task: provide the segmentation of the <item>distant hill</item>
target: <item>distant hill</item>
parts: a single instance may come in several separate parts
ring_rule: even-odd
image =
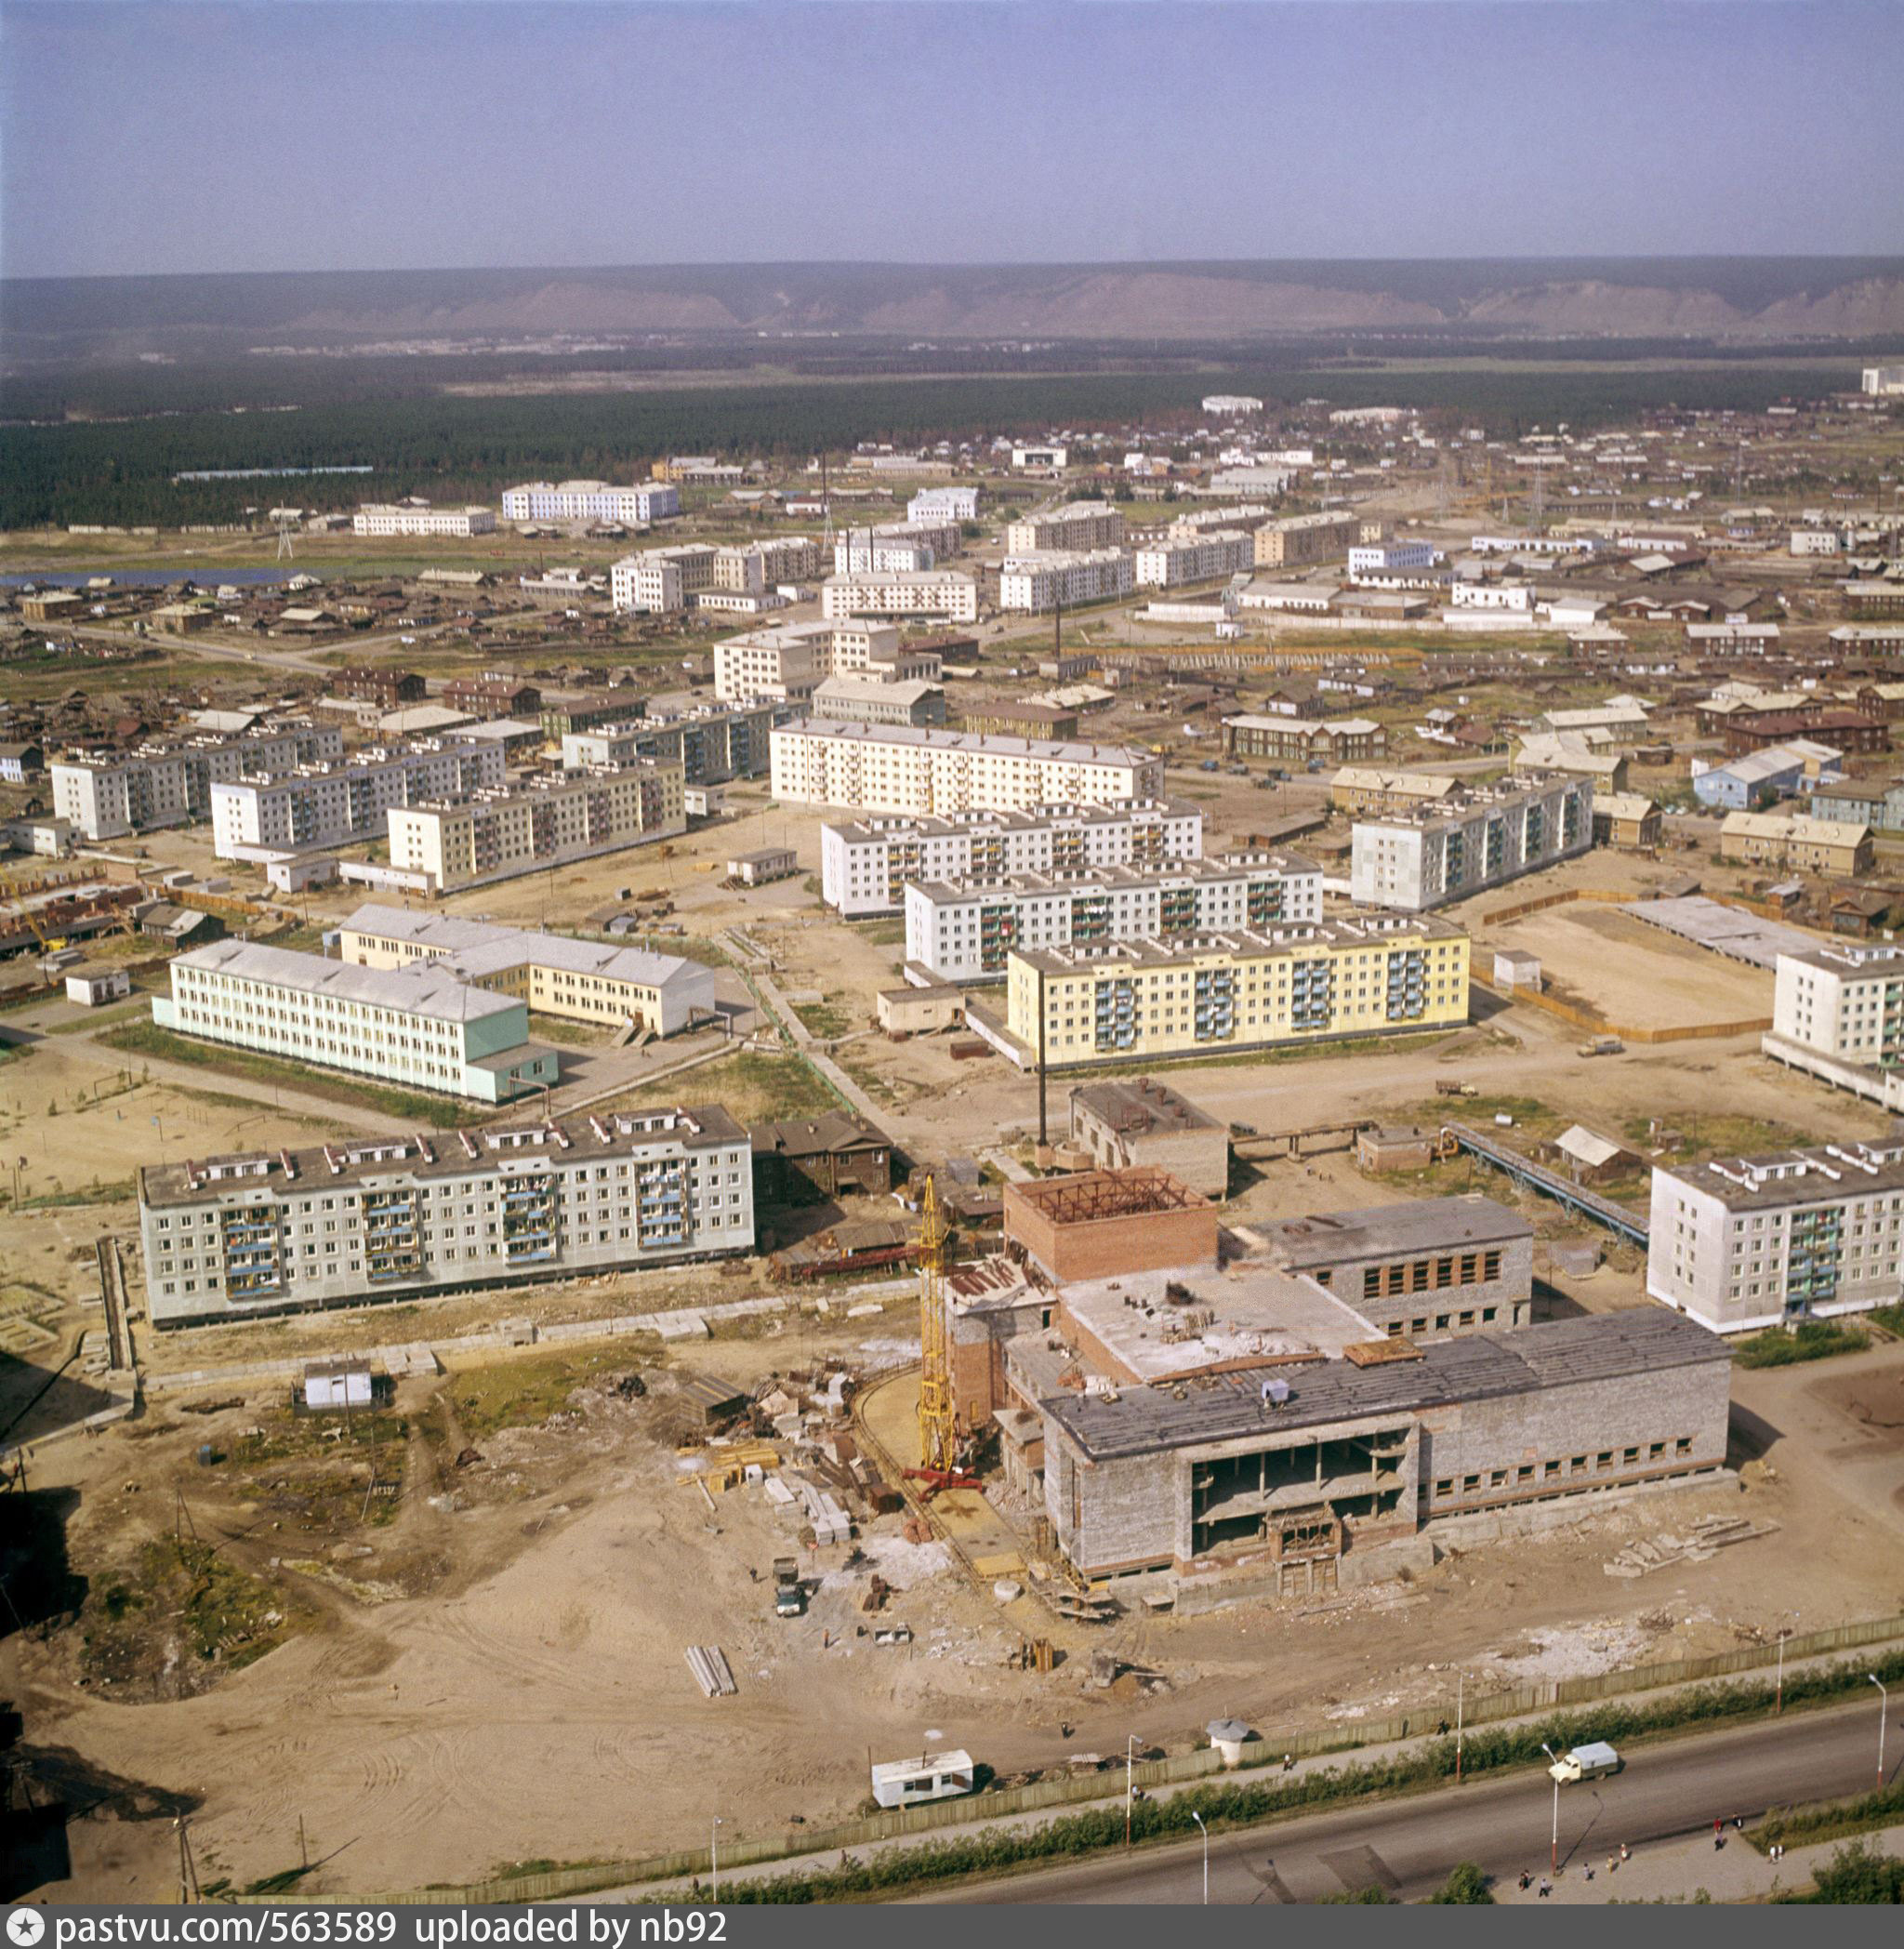
[[[1281,261],[1029,266],[807,264],[16,280],[0,282],[0,330],[44,354],[64,341],[111,337],[118,347],[181,333],[240,333],[295,342],[457,334],[825,332],[911,338],[1210,338],[1349,331],[1498,332],[1514,336],[1779,339],[1904,335],[1904,259],[1809,259]]]

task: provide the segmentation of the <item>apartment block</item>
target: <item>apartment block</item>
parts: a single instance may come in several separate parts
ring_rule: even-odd
[[[522,1000],[532,1012],[671,1036],[713,1014],[716,998],[714,973],[700,963],[643,949],[374,904],[358,908],[339,927],[340,958],[355,965],[384,971],[429,966],[465,983]]]
[[[1801,813],[1787,817],[1763,813],[1740,811],[1728,814],[1720,829],[1718,847],[1721,859],[1850,877],[1869,874],[1874,864],[1874,842],[1869,828],[1861,823],[1818,818]]]
[[[422,501],[409,501],[394,504],[364,504],[352,518],[353,532],[360,537],[394,537],[466,538],[496,531],[496,513],[487,507],[472,505],[456,508],[436,509]]]
[[[1173,528],[1161,540],[1138,547],[1133,557],[1133,575],[1136,587],[1169,588],[1225,577],[1249,571],[1253,563],[1253,543],[1250,533],[1236,529],[1181,530]]]
[[[55,813],[88,840],[99,841],[211,816],[213,785],[248,776],[267,776],[342,758],[342,729],[297,720],[240,733],[150,741],[131,750],[73,750],[49,763]]]
[[[1376,915],[1349,920],[1230,930],[1218,934],[1012,952],[1008,959],[1003,1022],[969,1002],[968,1024],[1020,1066],[1062,1068],[1263,1048],[1461,1025],[1467,1020],[1469,938],[1461,929],[1430,916]]]
[[[999,568],[999,609],[1035,614],[1129,594],[1134,586],[1132,558],[1120,548],[1109,547],[1081,551],[1008,552]]]
[[[684,772],[681,764],[643,759],[620,767],[573,770],[480,790],[459,799],[394,807],[388,814],[390,865],[424,875],[432,894],[487,883],[678,835],[686,830]]]
[[[1292,716],[1241,713],[1223,719],[1226,754],[1236,758],[1258,758],[1305,766],[1315,762],[1330,766],[1381,760],[1387,750],[1387,728],[1378,721],[1363,718],[1312,720]]]
[[[781,537],[744,545],[723,547],[717,551],[712,569],[712,590],[762,596],[784,584],[812,580],[821,571],[820,544],[805,537]]]
[[[916,680],[893,683],[860,676],[834,676],[820,682],[813,694],[813,709],[828,719],[881,725],[943,726],[945,722],[945,692],[939,685]]]
[[[611,603],[617,612],[672,614],[689,606],[693,597],[714,588],[715,559],[721,551],[710,544],[684,544],[643,550],[615,562],[610,568]]]
[[[1357,903],[1418,913],[1466,896],[1588,851],[1593,842],[1593,781],[1586,777],[1552,776],[1539,778],[1518,777],[1463,795],[1461,801],[1356,822],[1352,831],[1351,895]]]
[[[1829,1317],[1897,1303],[1900,1293],[1900,1239],[1904,1239],[1904,1141],[1853,1141],[1754,1158],[1721,1159],[1680,1169],[1655,1168],[1651,1194],[1646,1290],[1651,1296],[1721,1333],[1754,1331],[1807,1317]]]
[[[865,675],[887,682],[938,682],[942,672],[942,656],[933,648],[903,646],[897,626],[887,622],[838,619],[773,625],[744,632],[717,644],[714,653],[715,693],[731,703],[758,699],[791,704],[808,704],[817,684],[834,675]]]
[[[594,480],[569,480],[557,484],[542,481],[506,489],[501,497],[502,519],[513,522],[587,522],[638,526],[681,514],[680,490],[670,483],[653,481],[623,486]]]
[[[1471,1193],[1262,1222],[1254,1227],[1264,1238],[1268,1261],[1281,1269],[1311,1278],[1380,1328],[1385,1337],[1420,1343],[1468,1333],[1498,1332],[1531,1324],[1534,1230],[1528,1219],[1484,1196]]]
[[[971,576],[936,567],[927,570],[902,570],[829,577],[822,586],[822,615],[828,619],[867,617],[930,619],[966,623],[977,620],[977,584]]]
[[[785,720],[786,710],[768,702],[719,708],[704,707],[677,713],[608,723],[566,735],[561,739],[563,768],[570,770],[617,768],[646,760],[681,766],[686,786],[725,783],[733,779],[766,776],[771,766],[770,735],[774,723]]]
[[[925,571],[935,567],[940,553],[928,537],[895,524],[877,527],[846,529],[835,537],[832,567],[840,575]]]
[[[1188,801],[1157,801],[1102,806],[1046,804],[1009,813],[967,813],[919,817],[884,817],[821,827],[823,898],[848,919],[903,910],[907,882],[960,880],[975,876],[997,879],[1014,874],[1064,872],[1108,867],[1161,868],[1166,862],[1197,860],[1202,854],[1202,812]]]
[[[383,974],[318,956],[228,939],[176,956],[169,962],[170,995],[152,998],[153,1023],[189,1036],[386,1081],[494,1103],[504,1103],[559,1081],[558,1054],[528,1041],[526,1007],[522,1000],[469,987],[443,971],[421,967]]]
[[[1777,957],[1773,1028],[1762,1037],[1762,1052],[1785,1065],[1897,1112],[1904,1112],[1904,948],[1846,940]]]
[[[1158,798],[1164,778],[1161,760],[1114,745],[1044,743],[932,729],[850,724],[814,717],[777,727],[772,734],[772,792],[782,802],[834,805],[868,812],[934,815],[971,811],[1014,811],[1055,803],[1104,804]]]
[[[1363,524],[1360,517],[1349,512],[1327,511],[1281,518],[1265,524],[1254,530],[1254,559],[1256,566],[1282,568],[1346,559],[1349,549],[1361,541]]]
[[[505,777],[505,751],[496,744],[448,740],[421,742],[402,749],[367,749],[344,759],[301,766],[290,773],[216,782],[210,789],[215,855],[249,861],[267,854],[307,851],[384,836],[390,809],[500,787]]]
[[[139,1181],[140,1232],[151,1319],[162,1330],[661,1265],[751,1251],[754,1241],[750,1151],[745,1130],[719,1106],[631,1110],[425,1136],[348,1138],[308,1148],[257,1152],[142,1168]]]
[[[1113,504],[1098,501],[1075,501],[1042,513],[1010,523],[1005,529],[1004,550],[1007,556],[1051,552],[1087,552],[1120,548],[1125,538],[1124,516]]]
[[[1053,872],[1023,871],[997,877],[908,881],[905,887],[907,959],[945,982],[1003,978],[1012,952],[1316,921],[1321,920],[1321,867],[1295,854],[1254,851],[1151,866],[1097,866]]]

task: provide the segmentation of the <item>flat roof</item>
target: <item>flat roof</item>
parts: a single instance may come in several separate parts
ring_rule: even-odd
[[[823,831],[834,833],[852,843],[883,839],[947,837],[959,833],[976,834],[996,831],[1026,832],[1054,828],[1127,823],[1135,818],[1197,820],[1201,827],[1204,815],[1200,806],[1185,800],[1129,800],[1106,806],[1054,802],[1014,811],[988,810],[939,815],[888,815],[823,825]]]
[[[1501,1335],[1478,1334],[1423,1344],[1416,1359],[1361,1366],[1333,1359],[1284,1372],[1290,1398],[1279,1408],[1262,1399],[1260,1372],[1222,1372],[1196,1377],[1170,1387],[1131,1386],[1107,1396],[1062,1392],[1039,1400],[1044,1415],[1094,1462],[1276,1435],[1286,1430],[1382,1417],[1399,1417],[1470,1400],[1508,1397],[1562,1386],[1656,1372],[1664,1368],[1731,1361],[1726,1342],[1685,1315],[1653,1307],[1537,1323]]]
[[[1155,968],[1188,962],[1212,954],[1235,957],[1293,955],[1311,946],[1374,946],[1389,939],[1413,937],[1440,941],[1467,938],[1465,930],[1435,915],[1371,914],[1363,916],[1258,929],[1243,928],[1163,938],[1144,936],[1117,942],[1012,950],[1012,958],[1051,974],[1069,974],[1124,963]]]
[[[1269,1255],[1293,1272],[1331,1266],[1345,1260],[1448,1249],[1462,1245],[1501,1243],[1533,1237],[1533,1225],[1521,1214],[1481,1194],[1463,1194],[1323,1213],[1252,1226],[1242,1236],[1261,1235]]]
[[[1210,1115],[1169,1085],[1148,1078],[1132,1081],[1112,1081],[1077,1085],[1070,1093],[1070,1099],[1121,1132],[1177,1131],[1227,1131],[1227,1124]]]
[[[1028,740],[1003,734],[974,734],[932,727],[865,724],[813,716],[774,728],[774,739],[785,734],[880,743],[894,743],[925,749],[1048,762],[1161,767],[1160,762],[1146,753],[1113,744],[1101,745],[1075,740],[1054,741]]]
[[[427,961],[398,970],[377,970],[260,944],[229,939],[188,950],[173,959],[173,968],[183,967],[442,1020],[467,1022],[524,1008],[521,1001],[466,984],[443,967]]]
[[[1024,869],[994,876],[968,875],[954,879],[909,882],[936,903],[1005,894],[1025,895],[1230,882],[1267,870],[1284,876],[1320,875],[1320,865],[1300,855],[1278,852],[1222,855],[1142,866],[1116,865],[1091,866],[1063,871]]]
[[[1746,1157],[1713,1159],[1699,1165],[1676,1169],[1658,1167],[1663,1174],[1717,1199],[1730,1211],[1776,1209],[1795,1203],[1821,1202],[1847,1195],[1904,1191],[1904,1142],[1880,1143],[1855,1141],[1843,1146],[1831,1145]]]

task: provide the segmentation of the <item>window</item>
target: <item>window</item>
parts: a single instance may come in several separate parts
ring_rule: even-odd
[[[1546,1461],[1542,1465],[1542,1479],[1549,1481],[1557,1479],[1561,1472],[1561,1465],[1558,1459]]]

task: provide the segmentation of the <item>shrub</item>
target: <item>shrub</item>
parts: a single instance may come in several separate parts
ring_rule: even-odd
[[[1432,1904],[1493,1905],[1494,1902],[1486,1872],[1474,1862],[1462,1862],[1454,1868],[1442,1887],[1428,1899]]]

